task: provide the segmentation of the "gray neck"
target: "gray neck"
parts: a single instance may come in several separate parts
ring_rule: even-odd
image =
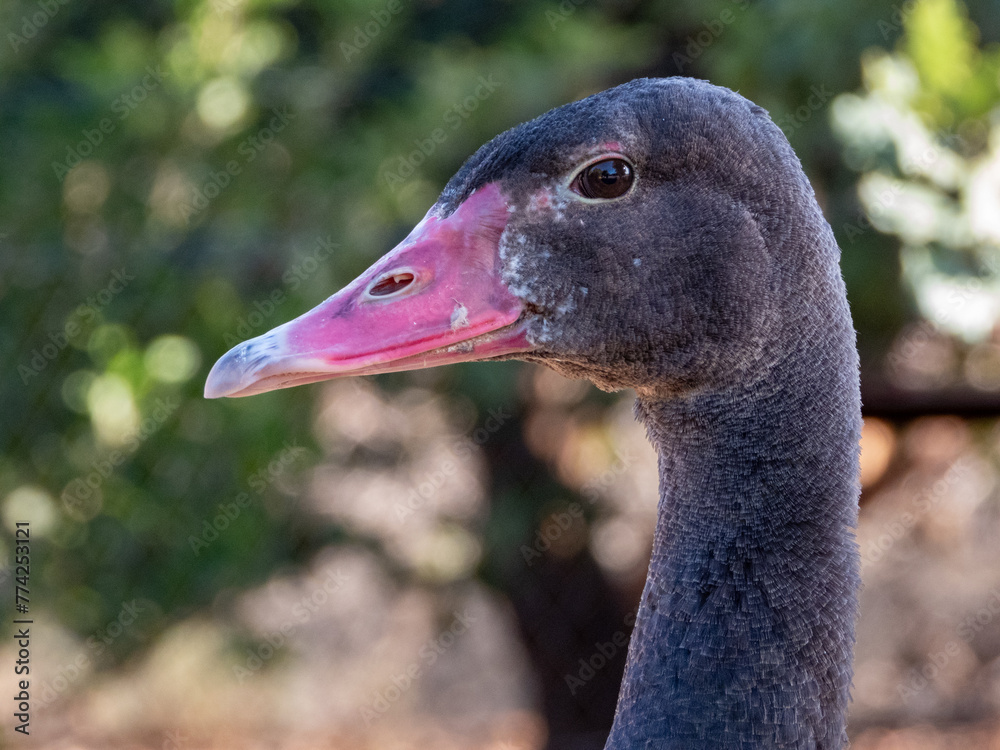
[[[849,693],[859,572],[854,533],[858,495],[857,470],[860,409],[853,333],[841,330],[836,342],[798,344],[820,350],[795,352],[773,368],[766,380],[720,393],[660,400],[639,398],[635,409],[659,455],[660,497],[654,545],[608,750],[699,748],[841,748],[846,744],[845,715]]]

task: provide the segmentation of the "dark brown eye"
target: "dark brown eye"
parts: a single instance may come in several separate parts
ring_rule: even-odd
[[[573,182],[572,189],[587,198],[596,199],[613,199],[622,196],[629,190],[633,182],[633,168],[629,163],[620,158],[609,158],[590,165],[584,168]]]

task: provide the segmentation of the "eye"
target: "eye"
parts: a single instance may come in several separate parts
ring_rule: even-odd
[[[607,200],[617,198],[623,195],[630,189],[634,179],[634,171],[632,166],[622,158],[609,158],[588,165],[578,174],[571,185],[571,189],[586,198]]]

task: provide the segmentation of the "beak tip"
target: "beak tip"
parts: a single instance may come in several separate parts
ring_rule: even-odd
[[[253,339],[235,347],[222,356],[213,366],[206,379],[204,390],[204,396],[208,399],[213,399],[237,395],[247,387],[252,380],[253,370],[247,366],[247,354],[251,351],[253,344]]]
[[[228,396],[238,389],[238,384],[232,376],[231,368],[227,366],[225,355],[212,368],[206,380],[204,388],[204,397],[207,399],[215,399]]]
[[[216,399],[224,397],[227,395],[226,391],[219,388],[217,384],[213,384],[211,381],[206,381],[204,392],[204,398],[209,399]]]
[[[274,388],[259,388],[260,381],[266,377],[270,367],[284,360],[284,325],[271,331],[236,345],[217,360],[207,376],[204,388],[204,396],[208,399],[247,396]]]

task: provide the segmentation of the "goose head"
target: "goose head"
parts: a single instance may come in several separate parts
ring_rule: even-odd
[[[754,378],[773,357],[775,306],[796,291],[789,282],[802,277],[778,270],[808,260],[779,258],[788,222],[775,220],[775,206],[794,206],[805,188],[798,162],[765,111],[729,90],[691,79],[640,79],[564,106],[495,137],[465,163],[421,221],[401,243],[348,286],[302,316],[233,348],[213,366],[204,391],[207,397],[244,396],[336,377],[413,369],[463,361],[516,358],[541,362],[567,375],[587,378],[606,390],[634,387],[640,394],[669,395],[693,390],[716,390],[739,379]]]

